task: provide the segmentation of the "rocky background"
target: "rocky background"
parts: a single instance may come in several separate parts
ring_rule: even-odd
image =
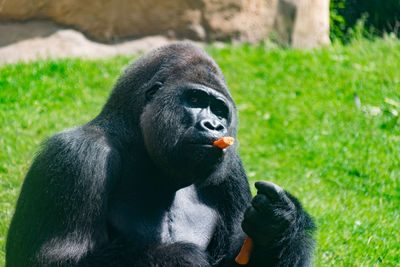
[[[171,39],[187,39],[204,42],[221,41],[235,41],[255,43],[268,39],[272,39],[282,45],[291,45],[298,48],[319,46],[329,43],[329,0],[169,0],[23,0],[0,0],[0,50],[6,46],[32,38],[47,38],[61,29],[70,28],[80,31],[86,36],[94,41],[106,43],[122,42],[129,39],[137,39],[155,35]]]

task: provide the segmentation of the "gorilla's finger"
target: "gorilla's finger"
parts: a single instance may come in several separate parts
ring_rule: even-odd
[[[262,194],[258,194],[252,199],[251,203],[255,209],[261,212],[266,213],[272,209],[271,202],[268,198],[268,197]]]
[[[253,206],[251,206],[247,208],[244,214],[244,220],[248,221],[252,221],[257,215],[258,212],[257,211]]]
[[[264,228],[265,222],[260,215],[262,215],[252,206],[250,206],[250,207],[246,209],[242,223],[242,228],[250,237],[252,233],[260,232]]]
[[[281,201],[282,201],[282,195],[284,195],[284,192],[282,188],[278,186],[271,182],[263,181],[259,181],[255,183],[255,187],[257,188],[258,192],[258,194],[263,194],[267,196],[272,202]]]

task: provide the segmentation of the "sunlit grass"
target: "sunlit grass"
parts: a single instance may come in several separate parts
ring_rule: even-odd
[[[400,42],[396,40],[380,40],[375,42],[359,41],[345,47],[337,46],[305,51],[273,48],[266,46],[230,46],[220,49],[211,47],[207,49],[222,68],[239,110],[240,122],[239,135],[240,151],[251,182],[261,179],[273,181],[300,198],[307,210],[313,215],[319,228],[317,234],[318,247],[315,259],[315,266],[368,266],[380,264],[392,266],[400,263],[400,118]],[[88,121],[99,112],[123,66],[132,58],[119,57],[96,61],[72,60],[42,61],[26,64],[7,65],[0,68],[0,266],[4,263],[5,240],[8,226],[22,181],[42,140],[59,131]]]

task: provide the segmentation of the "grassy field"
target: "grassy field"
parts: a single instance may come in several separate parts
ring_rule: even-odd
[[[240,122],[239,136],[240,150],[251,183],[260,179],[273,181],[299,197],[316,221],[319,229],[316,235],[318,246],[315,258],[315,266],[394,266],[400,264],[400,57],[400,40],[379,40],[374,42],[356,41],[346,47],[336,46],[306,51],[280,49],[266,46],[253,47],[249,46],[229,47],[221,49],[210,47],[208,51],[222,67],[239,110]],[[4,249],[7,230],[22,181],[42,140],[59,131],[88,121],[100,111],[121,69],[131,58],[118,57],[113,59],[95,61],[73,60],[42,61],[26,64],[7,65],[0,68],[0,265],[4,264]]]

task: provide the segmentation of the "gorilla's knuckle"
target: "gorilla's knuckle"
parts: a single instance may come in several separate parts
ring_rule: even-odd
[[[263,194],[257,194],[257,195],[253,197],[252,202],[258,202],[256,203],[265,202],[269,202],[268,197]]]
[[[257,210],[261,212],[267,212],[271,207],[271,203],[268,198],[264,195],[262,194],[258,194],[252,199],[251,203],[253,207]]]

